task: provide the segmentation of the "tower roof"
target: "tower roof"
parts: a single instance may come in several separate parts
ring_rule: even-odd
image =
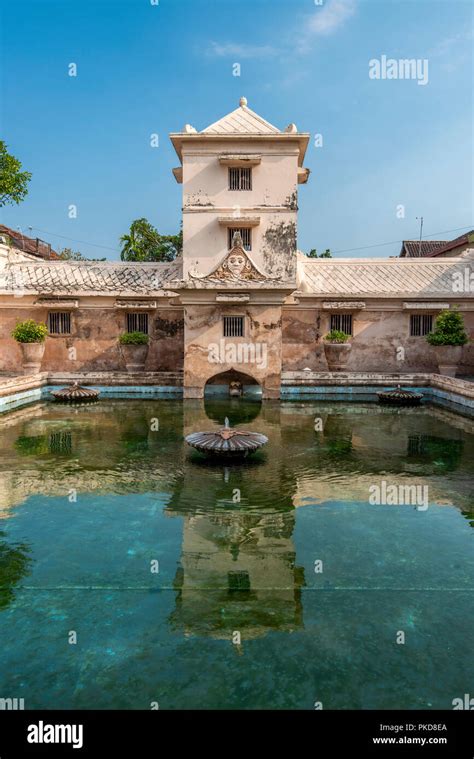
[[[201,133],[224,134],[280,134],[282,131],[264,119],[248,107],[246,98],[242,97],[240,100],[239,107],[217,121],[205,128]]]
[[[191,142],[218,141],[226,140],[231,142],[248,140],[261,141],[271,140],[295,142],[299,144],[299,156],[298,163],[301,168],[309,139],[309,133],[300,133],[294,123],[289,124],[283,131],[279,129],[248,107],[246,97],[241,97],[238,108],[211,124],[201,131],[196,130],[193,126],[187,123],[182,131],[170,134],[171,141],[181,161],[182,159],[182,146]],[[177,180],[181,182],[181,168],[172,170]]]

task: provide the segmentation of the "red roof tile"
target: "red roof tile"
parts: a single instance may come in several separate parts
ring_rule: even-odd
[[[402,244],[402,249],[400,255],[402,257],[420,257],[431,256],[439,249],[445,246],[448,241],[444,240],[421,240],[421,244],[419,240],[404,240]]]
[[[470,231],[450,241],[444,240],[422,240],[420,245],[420,240],[407,240],[403,241],[400,257],[435,257],[456,248],[470,243],[474,243],[474,230]]]
[[[8,237],[13,248],[44,259],[59,259],[58,254],[52,249],[50,244],[43,241],[38,238],[31,238],[24,235],[19,231],[0,224],[0,235],[4,235]]]

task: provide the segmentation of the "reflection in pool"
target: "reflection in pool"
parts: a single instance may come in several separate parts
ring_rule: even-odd
[[[452,708],[452,700],[470,691],[474,673],[469,641],[474,620],[473,487],[474,438],[471,421],[436,408],[384,409],[374,404],[270,403],[216,401],[102,401],[90,408],[67,408],[41,402],[0,418],[0,573],[0,696],[25,699],[25,708],[148,708],[157,700],[161,709],[204,708],[313,708],[316,701],[326,708]],[[244,462],[225,464],[208,461],[184,445],[183,436],[202,428],[219,427],[227,414],[233,425],[243,424],[270,437],[268,446]],[[428,485],[430,507],[425,512],[412,505],[369,505],[369,487],[382,481],[397,485]],[[77,633],[77,644],[68,643],[71,630]],[[398,633],[405,634],[405,644],[397,644]]]

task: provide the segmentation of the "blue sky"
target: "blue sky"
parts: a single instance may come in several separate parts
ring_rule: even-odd
[[[21,205],[4,207],[1,222],[51,242],[56,249],[69,246],[91,257],[119,258],[119,239],[134,218],[145,216],[165,234],[179,230],[182,189],[170,172],[179,163],[167,135],[190,123],[199,130],[237,107],[240,96],[245,95],[251,108],[282,129],[291,122],[312,135],[305,164],[313,171],[308,184],[300,187],[298,245],[301,250],[332,248],[337,256],[385,256],[399,254],[398,240],[418,237],[418,216],[424,216],[424,235],[449,239],[473,227],[473,160],[472,3],[458,0],[323,0],[222,0],[146,0],[2,0],[1,83],[1,136],[33,176],[28,197]],[[382,57],[428,59],[428,83],[420,86],[416,80],[369,79],[369,60]],[[150,147],[150,134],[159,134],[160,148]],[[68,218],[69,205],[77,205],[77,219]],[[323,134],[323,147],[315,147],[313,135]],[[69,63],[77,64],[77,77],[68,76]],[[241,64],[241,77],[233,76],[233,63]]]

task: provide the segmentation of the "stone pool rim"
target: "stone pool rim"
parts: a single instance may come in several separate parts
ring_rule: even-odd
[[[399,384],[424,395],[423,403],[444,406],[461,415],[474,418],[474,383],[468,380],[430,373],[419,373],[407,374],[306,372],[283,372],[279,400],[260,400],[264,404],[291,400],[306,401],[377,402],[377,392],[390,389]],[[113,398],[134,399],[183,399],[182,374],[174,372],[145,372],[134,375],[121,372],[92,372],[80,373],[44,372],[34,375],[0,375],[0,413],[4,413],[31,403],[51,399],[50,392],[75,381],[101,392],[101,399]],[[215,397],[219,397],[218,390]]]

